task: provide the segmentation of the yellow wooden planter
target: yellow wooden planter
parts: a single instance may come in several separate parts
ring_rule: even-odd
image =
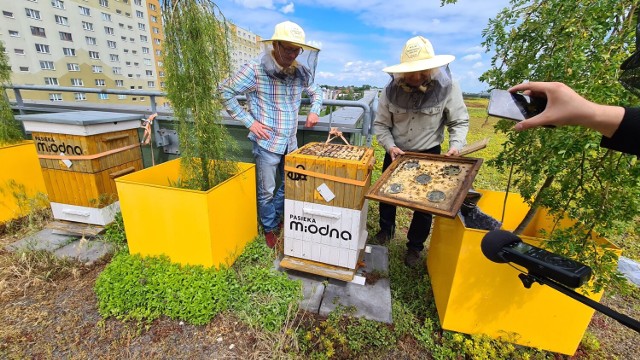
[[[32,206],[39,208],[43,208],[47,207],[46,199],[43,195],[42,201],[37,201],[38,193],[46,195],[47,193],[36,151],[32,141],[24,141],[19,143],[0,147],[0,162],[2,169],[0,172],[0,224],[10,220],[24,216],[33,210]]]
[[[116,183],[130,253],[148,256],[166,255],[176,263],[219,267],[222,264],[230,266],[242,252],[246,244],[258,235],[256,193],[255,164],[239,163],[240,172],[223,183],[207,191],[188,190],[169,186],[169,180],[175,181],[179,174],[180,158],[138,172],[117,178]]]
[[[440,321],[443,329],[470,334],[484,334],[519,344],[570,355],[574,354],[580,342],[594,312],[591,308],[551,288],[537,283],[527,290],[518,277],[518,271],[507,264],[494,263],[485,258],[481,251],[481,241],[487,231],[466,228],[459,217],[452,219],[436,217],[428,254],[427,264]],[[509,194],[503,226],[504,230],[514,230],[528,210],[528,206],[518,194]],[[480,191],[484,194],[478,204],[482,211],[499,220],[502,215],[504,192]],[[540,242],[535,237],[540,229],[551,229],[552,221],[540,210],[524,232],[523,240],[534,245]],[[596,302],[600,300],[602,292],[587,295]],[[621,251],[603,238],[597,240],[607,243],[615,252]]]

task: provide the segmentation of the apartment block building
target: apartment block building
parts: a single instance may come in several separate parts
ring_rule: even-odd
[[[0,39],[4,45],[12,71],[12,82],[16,84],[47,85],[77,87],[78,92],[23,92],[23,97],[34,100],[103,102],[109,104],[137,104],[148,101],[144,96],[85,93],[82,87],[139,90],[161,90],[164,73],[162,67],[162,43],[164,39],[159,0],[2,0],[0,4]]]
[[[149,100],[146,96],[85,93],[82,88],[97,88],[131,90],[153,90],[162,91],[164,85],[163,52],[164,38],[160,0],[1,0],[0,5],[0,40],[4,45],[12,71],[13,84],[77,87],[78,92],[42,91],[22,91],[23,98],[31,100],[77,102],[88,101],[108,104],[147,105]],[[229,22],[230,34],[230,52],[232,71],[236,71],[244,64],[259,55],[262,49],[260,36]],[[159,104],[164,104],[166,100],[158,99]]]

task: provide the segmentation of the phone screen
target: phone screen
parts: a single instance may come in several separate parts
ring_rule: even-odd
[[[530,97],[525,95],[512,93],[505,90],[494,89],[491,93],[488,108],[488,114],[492,116],[504,118],[519,121],[525,120],[541,113],[545,109],[546,103],[546,98]]]

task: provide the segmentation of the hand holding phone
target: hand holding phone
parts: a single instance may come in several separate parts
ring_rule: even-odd
[[[525,95],[509,92],[505,90],[495,89],[491,92],[488,108],[488,114],[492,116],[518,121],[526,120],[543,112],[546,106],[546,98],[538,97],[530,97]]]

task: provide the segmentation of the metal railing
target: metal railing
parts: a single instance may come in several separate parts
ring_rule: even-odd
[[[115,112],[135,113],[143,116],[149,113],[159,113],[159,120],[175,121],[170,108],[159,109],[157,101],[158,97],[166,97],[166,93],[160,91],[128,90],[79,87],[70,87],[47,85],[26,85],[12,84],[4,87],[13,90],[15,101],[12,107],[22,115],[29,111],[45,111],[54,112],[56,107],[71,110],[97,110]],[[338,113],[333,112],[320,118],[320,122],[312,130],[317,131],[329,131],[331,127],[338,127],[340,131],[347,133],[360,133],[366,140],[366,146],[371,146],[372,135],[373,105],[377,98],[377,91],[371,89],[368,97],[357,101],[328,99],[323,101],[323,106],[335,106],[347,108],[359,108],[363,111],[345,113],[346,120],[340,121],[336,120]],[[71,105],[67,102],[62,103],[56,102],[31,101],[26,103],[20,91],[69,92],[140,96],[149,97],[150,107],[135,105],[116,105],[109,103],[108,108],[104,108],[105,104],[93,103],[87,103]],[[223,116],[223,124],[241,126],[239,122],[234,120],[225,112]],[[301,130],[310,130],[304,127],[305,117],[301,115],[297,126]],[[158,133],[160,130],[158,122],[153,122],[154,132]],[[302,105],[310,105],[310,99],[303,97]],[[246,101],[245,96],[238,96],[238,101]],[[362,119],[362,127],[358,125]]]

